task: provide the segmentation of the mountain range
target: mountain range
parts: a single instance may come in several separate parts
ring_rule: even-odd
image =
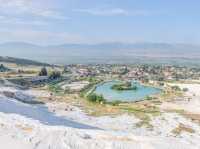
[[[168,62],[172,61],[172,62],[180,60],[184,62],[200,62],[200,45],[180,44],[156,43],[111,43],[89,44],[67,44],[57,45],[41,46],[28,43],[20,42],[9,42],[0,44],[0,56],[6,56],[22,58],[30,59],[44,62],[57,64],[86,63],[127,63],[144,62],[142,61],[150,62],[154,61],[163,62]]]

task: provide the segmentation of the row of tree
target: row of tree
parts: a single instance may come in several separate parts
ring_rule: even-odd
[[[44,67],[40,70],[39,75],[40,76],[49,76],[50,79],[56,79],[61,77],[61,73],[58,71],[52,71],[49,75],[47,69]]]

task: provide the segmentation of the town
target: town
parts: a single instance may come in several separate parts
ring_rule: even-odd
[[[151,86],[155,87],[160,88],[166,91],[167,90],[166,85],[167,83],[180,82],[192,82],[200,79],[200,68],[196,67],[181,66],[159,65],[151,65],[145,64],[137,65],[131,64],[133,65],[107,64],[93,64],[87,65],[77,64],[61,66],[41,66],[27,67],[19,67],[22,65],[11,65],[1,64],[0,67],[1,76],[11,82],[17,84],[26,88],[32,87],[37,88],[46,88],[53,93],[72,94],[77,94],[83,98],[83,94],[89,95],[87,94],[97,86],[97,85],[102,83],[114,80],[118,80],[126,82],[129,82],[133,80],[147,86]],[[173,88],[179,90],[177,86]]]

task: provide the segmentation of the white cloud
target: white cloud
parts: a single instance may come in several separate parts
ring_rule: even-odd
[[[146,16],[152,13],[148,12],[150,11],[140,10],[136,10],[132,11],[134,10],[130,11],[125,9],[119,8],[113,8],[109,9],[76,9],[72,11],[83,13],[86,13],[91,15],[102,16],[120,16],[118,15],[125,16]]]
[[[6,24],[21,25],[26,25],[37,26],[41,26],[48,25],[47,22],[40,20],[25,20],[27,21],[23,20],[24,19],[10,17],[0,16],[0,21],[2,26],[2,24]]]
[[[44,10],[40,11],[39,10],[35,12],[34,13],[34,14],[39,16],[55,19],[62,20],[66,20],[70,19],[70,18],[60,14],[59,12],[50,10],[42,11]]]
[[[69,18],[65,16],[60,13],[60,12],[49,7],[48,6],[48,0],[41,1],[37,0],[0,0],[0,13],[10,15],[30,15],[41,17],[43,17],[51,19],[54,19],[65,20]],[[43,2],[46,1],[45,3]]]
[[[116,8],[112,9],[75,9],[74,11],[83,13],[87,13],[93,15],[107,16],[122,15],[128,15],[128,12],[126,10],[119,8]]]

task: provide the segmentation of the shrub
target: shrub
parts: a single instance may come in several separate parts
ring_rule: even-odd
[[[188,91],[188,88],[183,88],[183,91],[186,92]]]
[[[111,105],[116,106],[117,106],[122,102],[118,100],[117,101],[113,101],[111,104]]]
[[[39,76],[47,76],[48,75],[47,70],[44,66],[39,73]]]
[[[148,100],[152,100],[154,98],[150,96],[146,96],[146,98],[144,99]]]
[[[61,73],[58,71],[54,71],[50,74],[49,78],[52,79],[57,79],[61,77]]]
[[[103,96],[102,95],[98,95],[94,93],[90,94],[87,96],[87,98],[88,100],[92,102],[101,103],[105,103],[105,100]]]
[[[170,87],[173,88],[171,89],[177,91],[181,91],[180,87],[175,85],[175,86]]]

